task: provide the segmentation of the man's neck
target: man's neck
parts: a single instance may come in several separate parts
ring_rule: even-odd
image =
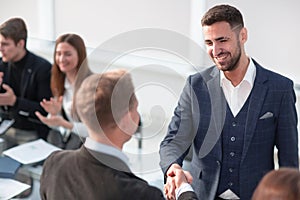
[[[237,86],[243,79],[245,75],[250,62],[249,58],[245,55],[243,56],[242,56],[237,65],[239,65],[232,71],[225,71],[224,74],[228,80],[230,80],[233,86]]]
[[[124,142],[120,142],[120,141],[114,139],[113,135],[114,135],[113,133],[109,133],[109,134],[111,137],[108,136],[108,134],[100,133],[92,133],[94,134],[89,134],[89,138],[90,136],[94,141],[111,146],[112,146],[119,149],[120,150],[122,150]]]
[[[24,57],[26,54],[26,49],[22,49],[17,55],[11,62],[15,62],[13,63],[20,61],[23,57],[24,59]]]

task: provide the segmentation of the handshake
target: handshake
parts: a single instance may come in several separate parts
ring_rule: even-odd
[[[166,182],[164,186],[164,193],[167,199],[168,200],[182,199],[181,198],[181,194],[188,192],[190,192],[192,196],[193,197],[187,198],[190,199],[197,199],[197,198],[190,184],[192,183],[193,179],[191,175],[188,171],[183,170],[178,164],[175,163],[171,165],[166,174]]]

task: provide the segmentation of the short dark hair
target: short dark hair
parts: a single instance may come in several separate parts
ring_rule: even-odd
[[[19,18],[11,18],[0,25],[0,34],[4,36],[6,38],[11,38],[15,43],[16,44],[21,40],[23,39],[25,42],[24,47],[26,47],[27,34],[27,30],[26,25],[23,19]]]
[[[228,5],[218,5],[209,9],[204,15],[201,21],[202,26],[209,26],[217,22],[221,22],[224,21],[229,23],[232,29],[233,28],[239,26],[242,28],[244,27],[244,24],[242,15],[238,9],[232,6]]]

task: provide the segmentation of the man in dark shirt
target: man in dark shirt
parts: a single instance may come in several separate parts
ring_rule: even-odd
[[[27,30],[25,22],[19,18],[12,18],[0,25],[0,51],[2,56],[0,59],[0,82],[1,86],[0,101],[0,111],[1,121],[8,119],[14,119],[15,121],[11,128],[8,129],[3,137],[6,141],[8,148],[15,145],[39,138],[46,138],[48,131],[48,127],[41,124],[34,114],[35,111],[39,111],[44,114],[46,114],[40,104],[43,99],[49,99],[51,96],[50,84],[51,64],[44,59],[32,53],[26,49],[27,35]]]

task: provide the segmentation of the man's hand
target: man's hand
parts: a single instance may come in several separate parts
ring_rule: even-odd
[[[4,93],[0,93],[0,105],[3,106],[14,106],[17,99],[17,98],[12,88],[8,85],[3,83],[2,86],[2,87],[6,92]]]
[[[176,188],[179,188],[183,183],[187,183],[191,184],[193,179],[190,173],[190,172],[183,170],[175,169],[173,173],[174,173],[174,176],[172,178],[174,179]]]
[[[164,191],[167,199],[170,200],[174,200],[176,195],[175,194],[175,189],[180,187],[182,183],[192,183],[193,178],[192,178],[191,174],[187,171],[185,171],[177,164],[172,164],[170,168],[168,170],[166,176],[167,174],[167,178],[166,183],[164,187]]]

